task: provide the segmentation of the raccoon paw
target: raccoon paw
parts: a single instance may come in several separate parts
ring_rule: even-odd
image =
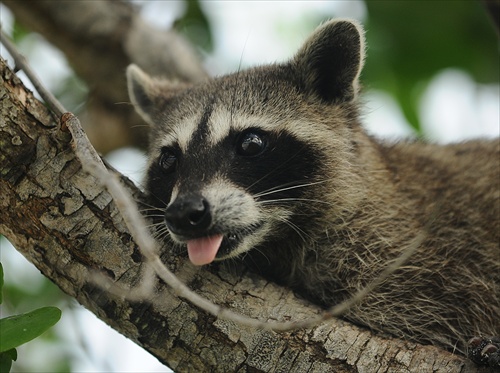
[[[468,341],[468,357],[475,363],[479,365],[494,367],[500,367],[500,337],[494,337],[489,338],[481,337],[474,337]]]

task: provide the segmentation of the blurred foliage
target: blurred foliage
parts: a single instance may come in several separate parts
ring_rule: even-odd
[[[185,0],[186,9],[182,17],[175,21],[174,26],[175,29],[186,36],[190,41],[190,42],[199,47],[206,52],[211,52],[213,49],[213,38],[210,23],[202,8],[200,0]]]
[[[479,83],[499,83],[499,51],[498,36],[482,1],[460,0],[453,1],[445,0],[425,1],[403,0],[364,0],[369,17],[364,23],[368,48],[368,54],[362,80],[371,88],[386,92],[396,100],[406,118],[417,134],[421,134],[420,120],[418,111],[421,98],[429,83],[436,74],[447,68],[458,68],[468,73]],[[186,0],[186,12],[175,24],[175,28],[182,33],[194,44],[208,52],[213,49],[211,27],[199,0]],[[320,23],[321,15],[311,16],[302,23],[293,27],[313,28]]]
[[[73,73],[69,74],[59,74],[59,80],[55,81],[56,85],[52,88],[52,92],[65,108],[78,115],[81,114],[87,101],[88,89],[85,82],[80,77]],[[45,40],[42,35],[35,34],[27,29],[16,20],[14,19],[12,31],[12,40],[18,46],[23,44],[26,51],[25,57],[30,61],[30,53],[34,51],[37,48],[43,48],[40,44],[40,40]]]
[[[0,263],[0,304],[4,303],[3,302],[3,295],[4,277],[3,266],[1,262]],[[1,235],[0,237],[1,239]]]
[[[88,91],[87,85],[80,77],[75,74],[72,74],[61,80],[53,93],[59,100],[63,106],[76,115],[80,115],[84,110],[85,105],[87,101]]]
[[[12,34],[11,36],[14,43],[18,44],[20,42],[27,36],[32,33],[29,30],[24,27],[18,22],[15,21],[13,25]]]
[[[369,88],[379,89],[388,93],[396,99],[410,124],[420,134],[420,124],[418,114],[418,107],[422,93],[434,75],[441,70],[452,67],[467,71],[478,83],[499,83],[499,58],[498,39],[493,24],[490,20],[485,8],[480,1],[395,1],[365,0],[368,12],[368,19],[365,23],[368,48],[368,55],[362,81],[368,82]]]

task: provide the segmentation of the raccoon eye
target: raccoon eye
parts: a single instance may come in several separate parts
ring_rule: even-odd
[[[252,132],[244,132],[240,137],[237,144],[237,150],[238,154],[245,156],[255,156],[263,152],[266,147],[266,143],[264,139],[263,135],[256,132],[250,131]]]
[[[168,148],[163,148],[158,163],[161,168],[166,172],[169,173],[174,171],[176,167],[177,163],[177,157],[175,153],[170,149]]]

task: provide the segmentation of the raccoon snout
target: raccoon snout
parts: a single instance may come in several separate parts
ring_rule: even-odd
[[[164,217],[167,227],[172,233],[189,236],[197,236],[205,233],[212,221],[212,216],[209,203],[205,198],[199,195],[190,195],[186,196],[180,196],[166,208]]]

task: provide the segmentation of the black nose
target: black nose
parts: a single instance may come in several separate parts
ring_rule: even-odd
[[[184,235],[197,235],[202,234],[207,230],[210,225],[212,220],[209,203],[206,199],[199,195],[178,196],[175,201],[168,206],[165,211],[165,218],[166,224],[169,230],[174,233]]]

